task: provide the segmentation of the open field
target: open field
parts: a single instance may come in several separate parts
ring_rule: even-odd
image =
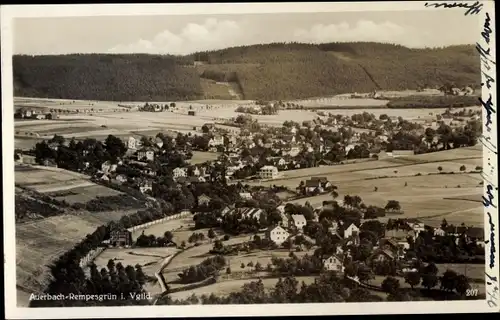
[[[15,167],[15,184],[23,188],[32,189],[38,192],[47,194],[53,196],[60,201],[65,200],[69,203],[73,203],[77,202],[84,203],[96,198],[98,196],[113,196],[122,194],[121,192],[90,182],[89,177],[75,172],[57,168],[37,166],[18,166]]]
[[[463,151],[464,156],[456,154],[455,150],[437,152],[432,154],[426,154],[405,158],[388,158],[384,160],[359,162],[350,164],[326,166],[285,171],[281,172],[281,177],[277,179],[260,182],[251,182],[248,184],[259,185],[284,185],[292,188],[296,188],[302,180],[306,180],[314,176],[325,176],[336,185],[343,181],[370,179],[381,177],[405,177],[419,174],[423,175],[439,173],[438,167],[442,167],[444,172],[451,172],[460,173],[460,166],[465,165],[467,171],[474,170],[476,166],[482,166],[482,157],[481,150],[475,149]],[[428,155],[432,155],[431,159],[426,159]]]
[[[473,200],[479,199],[483,191],[483,187],[479,184],[482,180],[480,173],[460,173],[459,166],[466,165],[466,171],[474,170],[476,166],[482,165],[481,149],[474,147],[414,156],[409,159],[400,158],[316,168],[302,169],[283,172],[285,178],[262,182],[253,182],[254,185],[284,185],[293,189],[297,187],[301,181],[306,180],[313,176],[325,176],[338,187],[339,201],[346,195],[359,195],[366,205],[375,205],[384,207],[388,200],[396,200],[400,202],[405,215],[387,215],[385,219],[400,217],[418,217],[432,225],[446,217],[449,223],[459,224],[463,222],[468,225],[483,226],[483,208],[481,203]],[[330,194],[316,196],[290,201],[292,203],[304,204],[308,202],[315,207],[322,205],[323,201],[332,199]],[[455,174],[438,174],[438,166],[443,167],[443,172],[453,171]]]
[[[28,120],[15,122],[15,130],[20,136],[26,133],[33,133],[32,139],[37,137],[47,139],[56,134],[62,135],[66,137],[103,139],[110,134],[122,137],[126,137],[133,134],[146,134],[151,135],[168,130],[174,130],[184,133],[199,134],[198,128],[207,123],[237,117],[240,113],[235,112],[237,105],[249,105],[253,101],[243,100],[205,100],[201,101],[176,102],[176,109],[169,112],[141,112],[135,111],[127,112],[108,108],[118,106],[118,102],[91,102],[95,103],[102,103],[102,112],[61,115],[59,120]],[[329,113],[346,115],[348,116],[366,111],[372,113],[377,117],[381,114],[386,114],[390,116],[403,116],[407,119],[416,119],[426,117],[431,113],[435,114],[444,112],[446,109],[414,109],[410,110],[368,108],[364,109],[350,109],[334,110]],[[260,123],[275,126],[281,126],[284,121],[293,121],[300,122],[317,118],[316,112],[304,110],[283,110],[277,115],[269,116],[257,115],[253,116]],[[30,105],[47,106],[46,100],[40,99],[30,99]],[[89,103],[89,102],[77,102],[68,104],[67,108],[77,108],[74,106]],[[123,101],[122,105],[138,106],[144,103],[138,102],[128,103]],[[16,140],[16,145],[26,145],[27,141]],[[187,115],[188,110],[196,110],[196,116]],[[57,100],[50,100],[52,104],[57,104]],[[63,106],[69,102],[61,100]]]
[[[250,282],[254,281],[258,281],[258,279],[245,279],[241,280],[233,280],[223,281],[207,286],[190,290],[173,293],[169,295],[174,299],[185,299],[194,294],[198,296],[205,295],[209,295],[213,293],[219,296],[226,296],[232,292],[236,292],[240,291],[243,285]],[[273,289],[275,285],[278,281],[278,278],[266,278],[262,280],[264,287],[268,290]],[[312,284],[315,277],[311,276],[300,276],[296,278],[299,283],[299,289],[302,282],[304,282],[307,284]]]
[[[78,173],[57,168],[37,166],[26,166],[16,165],[15,170],[15,180],[16,184],[23,188],[28,188],[43,193],[53,192],[78,188],[88,187],[97,185],[89,181],[89,177]]]
[[[217,159],[220,154],[219,153],[209,152],[193,151],[193,156],[189,161],[190,164],[198,164],[203,163],[207,161],[213,161]]]
[[[292,101],[307,108],[322,108],[327,107],[350,108],[360,107],[367,108],[380,108],[385,106],[390,100],[384,100],[368,98],[358,98],[354,99],[348,98],[337,97],[322,97],[313,99]]]
[[[127,108],[120,107],[118,102],[95,101],[85,100],[56,99],[33,98],[20,97],[14,97],[15,107],[19,108],[26,107],[32,107],[47,108],[48,110],[53,109],[59,109],[72,111],[81,110],[89,110],[94,109],[94,111],[105,110],[110,109],[112,110],[117,109],[126,110]]]
[[[83,239],[86,235],[94,232],[97,227],[111,221],[119,220],[122,216],[136,212],[138,210],[121,210],[117,211],[95,213],[83,212],[78,215],[62,215],[50,217],[40,220],[20,224],[16,224],[16,283],[23,291],[19,290],[18,303],[24,304],[29,302],[26,300],[19,300],[28,297],[25,292],[37,292],[43,288],[48,282],[47,274],[48,270],[47,266],[61,255]]]

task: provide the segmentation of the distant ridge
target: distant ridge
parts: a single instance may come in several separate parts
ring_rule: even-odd
[[[416,89],[420,87],[437,87],[447,84],[476,87],[480,85],[480,63],[478,54],[473,45],[464,45],[439,48],[413,49],[398,45],[367,42],[351,43],[328,43],[322,44],[280,43],[235,47],[211,51],[199,52],[184,56],[135,54],[80,54],[41,56],[15,55],[13,59],[15,96],[70,99],[120,101],[170,101],[215,98],[232,98],[236,96],[246,99],[282,100],[307,98],[353,92],[369,92],[375,90],[395,90]]]

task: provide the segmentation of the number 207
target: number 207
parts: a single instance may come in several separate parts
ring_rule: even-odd
[[[478,289],[467,289],[466,292],[466,296],[477,296],[478,294]]]

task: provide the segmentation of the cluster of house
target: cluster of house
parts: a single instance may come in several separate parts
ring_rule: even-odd
[[[14,117],[20,119],[28,119],[45,120],[43,119],[49,120],[58,119],[59,117],[58,113],[52,112],[46,112],[46,110],[38,109],[33,108],[35,109],[21,109],[16,112],[15,111]]]
[[[408,237],[416,238],[420,232],[430,228],[435,236],[454,235],[458,245],[459,237],[463,237],[468,242],[474,241],[480,246],[484,246],[484,231],[482,228],[470,227],[455,227],[437,228],[433,229],[416,219],[407,219],[408,230],[387,230],[385,236],[379,240],[378,245],[373,247],[373,251],[369,259],[372,262],[378,262],[400,260],[404,259],[406,251],[409,248]],[[344,268],[343,263],[346,257],[350,257],[351,254],[350,250],[343,250],[347,246],[356,246],[360,244],[359,235],[360,231],[359,227],[354,224],[346,225],[341,222],[333,222],[328,230],[331,234],[339,239],[342,245],[338,245],[333,255],[323,260],[324,270],[343,272]],[[282,218],[282,224],[266,229],[266,237],[278,245],[281,245],[287,241],[299,235],[306,237],[302,232],[307,223],[306,218],[302,215],[286,215],[284,211],[284,206],[280,206],[278,209]],[[307,238],[313,245],[314,240]]]
[[[305,181],[305,182],[300,184],[296,189],[297,193],[300,194],[306,195],[313,194],[318,194],[323,193],[329,191],[331,191],[332,185],[328,180],[326,177],[311,177],[310,179]]]

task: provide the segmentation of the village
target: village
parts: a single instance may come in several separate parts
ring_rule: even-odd
[[[455,291],[461,297],[472,287],[482,292],[481,276],[467,277],[467,269],[484,262],[484,235],[482,227],[458,218],[448,223],[445,216],[431,207],[424,213],[393,199],[397,196],[383,197],[384,182],[368,178],[361,189],[344,180],[369,169],[392,172],[375,178],[397,179],[401,190],[422,180],[446,177],[465,185],[440,187],[452,196],[459,190],[468,197],[478,185],[467,187],[468,175],[480,175],[480,156],[456,157],[451,152],[471,152],[480,134],[480,108],[448,109],[440,114],[430,109],[426,118],[409,120],[382,114],[377,117],[367,111],[346,116],[317,110],[315,119],[301,122],[285,121],[281,127],[260,124],[245,110],[235,118],[206,123],[196,128],[197,134],[185,134],[169,130],[150,136],[109,136],[102,141],[90,138],[78,139],[56,135],[39,143],[31,150],[16,150],[17,166],[37,166],[77,172],[89,177],[93,183],[131,195],[146,202],[148,209],[136,213],[134,218],[125,215],[118,222],[106,225],[106,234],[99,234],[96,249],[82,256],[80,267],[92,274],[121,260],[132,250],[147,292],[154,294],[154,304],[184,303],[203,288],[217,294],[217,286],[261,279],[278,279],[285,275],[307,278],[331,272],[376,294],[368,299],[380,299],[380,291],[393,299],[412,300],[417,291],[405,291],[405,284],[429,290],[440,285],[444,295]],[[87,203],[61,203],[71,210],[103,211],[118,208],[105,203],[126,201],[102,195],[92,207]],[[456,175],[442,168],[456,162]],[[196,115],[190,107],[186,109],[188,115]],[[287,106],[282,101],[271,106]],[[147,262],[155,256],[161,260]],[[65,196],[53,194],[58,200]],[[266,288],[275,284],[266,282]]]

